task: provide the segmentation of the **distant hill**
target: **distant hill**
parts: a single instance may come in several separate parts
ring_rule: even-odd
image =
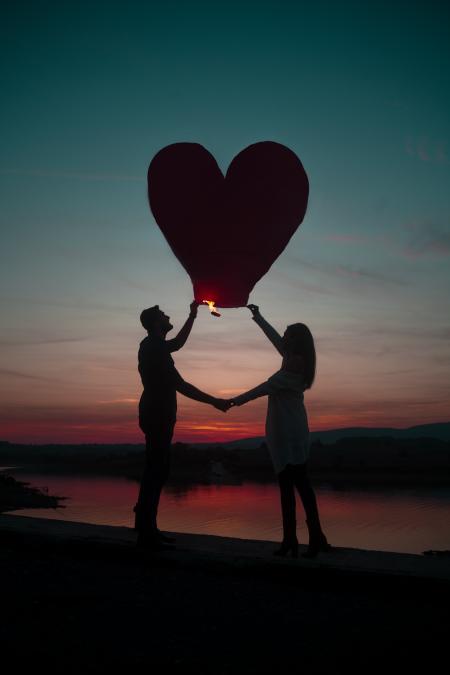
[[[450,441],[450,422],[437,423],[413,426],[405,429],[389,428],[351,427],[328,431],[312,432],[312,440],[319,440],[323,443],[333,443],[342,438],[361,437],[366,437],[370,438],[379,437],[388,437],[402,439],[431,438],[446,441]]]
[[[388,427],[384,428],[360,427],[349,427],[331,430],[311,432],[311,437],[312,441],[319,441],[324,444],[332,444],[343,438],[369,438],[386,437],[402,439],[431,438],[446,441],[450,441],[450,422],[445,422],[414,426],[402,429]],[[191,447],[221,447],[229,449],[249,449],[257,447],[266,441],[264,437],[251,437],[230,442],[222,443],[191,443]]]
[[[43,445],[25,444],[16,444],[5,441],[0,441],[0,464],[4,464],[24,461],[28,462],[53,461],[60,459],[64,461],[74,457],[78,461],[89,460],[102,460],[119,457],[132,457],[142,453],[144,449],[144,444],[50,444]],[[312,444],[333,445],[345,439],[349,440],[354,439],[382,439],[409,440],[430,439],[446,442],[450,442],[450,422],[414,426],[406,429],[390,428],[352,427],[332,430],[312,432]],[[265,437],[250,437],[229,442],[221,443],[198,443],[180,444],[186,447],[201,450],[214,449],[219,450],[242,451],[250,456],[251,451],[260,449],[265,443]]]

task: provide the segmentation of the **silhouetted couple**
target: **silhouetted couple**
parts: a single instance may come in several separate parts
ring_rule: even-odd
[[[305,557],[312,557],[330,548],[321,528],[316,499],[306,468],[309,451],[309,433],[307,416],[303,401],[303,392],[312,386],[315,374],[316,358],[313,337],[306,325],[299,323],[288,326],[283,337],[262,317],[256,305],[248,305],[254,319],[283,358],[281,369],[259,386],[233,399],[228,400],[212,397],[183,380],[175,367],[171,352],[179,350],[186,342],[197,314],[198,303],[192,302],[190,308],[190,315],[177,336],[167,341],[166,334],[173,328],[167,315],[157,306],[144,310],[140,321],[149,334],[139,345],[139,370],[144,388],[139,405],[139,424],[146,437],[146,462],[135,512],[135,527],[138,532],[138,545],[150,550],[158,550],[174,540],[159,531],[157,527],[157,516],[160,494],[169,474],[171,442],[176,418],[176,391],[192,399],[212,405],[223,412],[262,396],[268,395],[268,409],[266,423],[266,439],[280,488],[283,526],[283,542],[274,554],[298,556],[295,492],[297,488],[304,507],[309,534],[309,544]]]

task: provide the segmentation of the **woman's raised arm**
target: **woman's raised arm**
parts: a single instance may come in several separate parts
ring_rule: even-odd
[[[280,355],[284,356],[284,350],[283,339],[281,335],[262,317],[259,311],[259,306],[252,304],[246,305],[250,310],[252,314],[252,318],[263,331],[264,333],[274,346],[280,354]]]

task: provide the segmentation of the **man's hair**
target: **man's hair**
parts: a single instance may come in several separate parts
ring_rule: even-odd
[[[158,321],[161,315],[161,311],[158,305],[145,309],[141,312],[140,316],[140,320],[142,325],[147,331],[151,331],[156,321]]]

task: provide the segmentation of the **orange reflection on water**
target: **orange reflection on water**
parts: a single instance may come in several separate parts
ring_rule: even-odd
[[[340,482],[332,484],[317,485],[317,496],[324,529],[331,543],[337,546],[419,553],[427,549],[450,550],[450,537],[448,527],[450,520],[450,487],[408,488],[344,487]],[[247,483],[240,485],[209,485],[180,488],[169,486],[162,495],[160,509],[159,526],[165,530],[277,541],[282,537],[278,486],[274,483]],[[66,509],[24,509],[21,514],[39,517],[133,527],[132,507],[136,501],[139,487],[138,483],[122,478],[87,476],[66,476],[17,473],[17,478],[48,489],[50,494],[67,496]],[[302,507],[297,499],[298,535],[301,543],[308,541]]]
[[[450,523],[450,490],[437,488],[425,489],[363,488],[336,489],[329,486],[318,486],[317,494],[322,523],[331,543],[337,546],[420,553],[424,550],[432,548],[450,548],[449,521]],[[183,521],[183,531],[246,538],[278,541],[282,538],[281,515],[278,486],[274,484],[247,484],[232,486],[199,486],[184,492],[166,491],[162,498],[161,509],[161,527],[175,531]],[[308,537],[302,506],[297,496],[298,535],[300,543],[307,543]]]

